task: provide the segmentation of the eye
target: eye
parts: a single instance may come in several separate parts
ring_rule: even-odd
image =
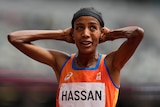
[[[76,30],[83,30],[83,26],[76,26]]]
[[[98,28],[95,26],[91,26],[90,29],[92,31],[96,30]]]

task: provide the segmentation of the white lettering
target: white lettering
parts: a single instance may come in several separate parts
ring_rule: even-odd
[[[66,101],[73,100],[71,101],[76,100],[74,101],[83,100],[81,101],[90,100],[94,100],[92,101],[96,100],[94,101],[100,100],[98,101],[102,100],[102,92],[100,91],[95,90],[95,91],[90,90],[89,92],[88,92],[84,90],[80,91],[76,90],[77,91],[62,91],[62,101]]]
[[[74,83],[62,83],[60,88],[59,95],[59,106],[62,107],[104,107],[106,103],[105,101],[106,101],[105,85],[104,83],[96,82],[76,82]]]

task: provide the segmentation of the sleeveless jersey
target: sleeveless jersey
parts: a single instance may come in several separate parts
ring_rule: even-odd
[[[75,56],[73,53],[70,58],[66,61],[62,68],[61,73],[57,95],[56,100],[56,107],[115,107],[117,102],[119,91],[119,87],[113,82],[109,72],[108,69],[105,59],[105,55],[101,54],[100,54],[97,62],[95,66],[91,68],[77,68],[75,65],[74,60]]]

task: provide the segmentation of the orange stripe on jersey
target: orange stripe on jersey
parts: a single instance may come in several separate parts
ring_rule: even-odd
[[[74,63],[75,54],[72,54],[70,59],[67,60],[62,69],[61,74],[56,101],[56,107],[98,107],[96,106],[103,107],[115,107],[117,102],[119,92],[119,88],[115,85],[110,76],[105,59],[105,55],[100,54],[99,58],[95,66],[91,68],[77,68]]]

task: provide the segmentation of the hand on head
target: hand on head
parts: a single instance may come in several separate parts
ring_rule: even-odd
[[[63,31],[65,37],[65,41],[69,43],[75,43],[72,36],[73,29],[70,27],[68,28],[67,28],[64,30]]]
[[[100,37],[99,43],[102,43],[108,40],[110,39],[107,39],[108,35],[111,30],[109,28],[105,27],[104,26],[101,30],[102,33]]]

